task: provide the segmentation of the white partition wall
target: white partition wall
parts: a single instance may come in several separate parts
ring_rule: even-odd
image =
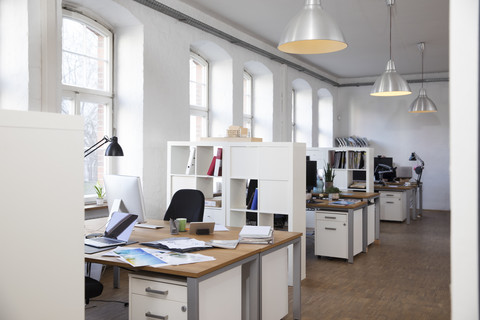
[[[44,113],[0,110],[0,175],[1,179],[0,192],[1,196],[0,213],[2,228],[0,240],[3,245],[2,252],[2,272],[0,272],[0,319],[84,319],[84,259],[83,238],[84,230],[83,183],[83,120],[79,117]]]

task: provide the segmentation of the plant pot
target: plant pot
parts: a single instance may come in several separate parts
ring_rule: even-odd
[[[324,185],[325,189],[325,190],[330,187],[333,187],[333,181],[331,182],[325,182],[325,187]]]
[[[103,205],[104,203],[104,199],[102,198],[97,198],[96,200],[96,204],[99,205]]]

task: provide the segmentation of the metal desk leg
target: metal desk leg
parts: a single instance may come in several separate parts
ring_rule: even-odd
[[[187,303],[188,307],[187,314],[187,319],[190,320],[198,320],[199,316],[199,280],[196,278],[192,278],[188,277],[187,280]]]
[[[419,216],[422,217],[423,217],[423,184],[421,181],[418,186],[419,200]]]
[[[379,240],[380,230],[380,198],[378,197],[374,199],[375,207],[375,240]]]
[[[120,271],[120,268],[116,266],[113,266],[114,276],[113,283],[113,287],[115,288],[119,288]]]
[[[362,208],[362,251],[366,253],[367,252],[368,242],[368,204]]]
[[[293,245],[293,319],[301,319],[301,237]]]
[[[354,215],[354,210],[349,208],[347,216],[348,222],[348,261],[349,263],[353,263],[353,249],[354,245],[353,243],[354,237],[353,232],[354,228],[353,223],[354,225],[354,218],[353,213]]]
[[[410,224],[411,220],[410,206],[412,193],[411,192],[411,191],[406,190],[408,191],[405,191],[407,195],[406,204],[407,222],[407,224]]]

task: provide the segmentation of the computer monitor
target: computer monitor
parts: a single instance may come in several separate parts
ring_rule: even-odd
[[[110,175],[105,175],[104,180],[109,213],[109,217],[111,216],[112,212],[117,211],[134,214],[138,215],[137,223],[145,223],[145,207],[142,188],[140,178],[136,176]]]
[[[316,186],[317,174],[317,161],[306,160],[306,191],[309,192]]]

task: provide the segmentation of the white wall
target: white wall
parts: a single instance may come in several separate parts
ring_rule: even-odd
[[[367,138],[375,151],[375,155],[382,155],[393,157],[395,166],[413,166],[417,164],[408,160],[412,152],[416,152],[426,164],[422,177],[424,185],[424,209],[450,210],[449,188],[450,184],[449,173],[449,107],[448,82],[425,83],[428,96],[435,102],[439,112],[427,114],[416,114],[408,113],[408,108],[411,103],[418,95],[420,84],[412,84],[411,88],[413,92],[410,96],[396,97],[370,97],[371,86],[340,88],[338,98],[337,111],[341,116],[339,121],[335,115],[334,120],[340,129],[339,136],[346,136],[354,135]]]
[[[451,93],[450,100],[452,106],[450,114],[451,126],[450,130],[451,148],[450,154],[451,160],[451,199],[452,203],[451,214],[451,316],[452,320],[479,319],[479,287],[478,206],[478,170],[479,134],[478,130],[479,72],[479,1],[465,0],[450,1],[450,72],[451,76],[450,89]],[[468,160],[468,167],[464,165]]]

